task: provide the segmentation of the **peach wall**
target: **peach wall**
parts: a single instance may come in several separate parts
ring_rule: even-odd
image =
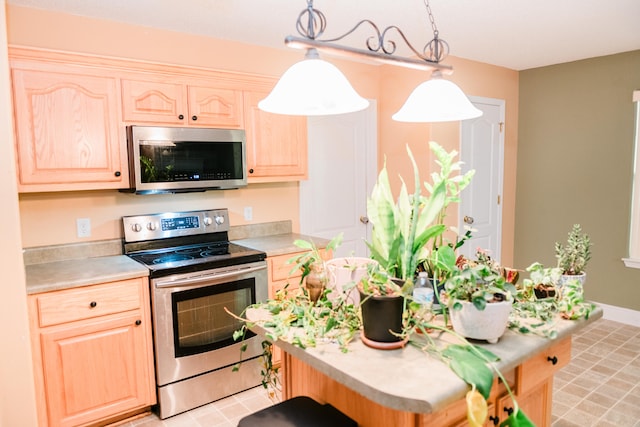
[[[302,57],[301,51],[289,49],[271,49],[221,40],[14,6],[8,8],[9,43],[13,44],[152,61],[278,76]],[[91,217],[94,228],[91,240],[120,237],[119,220],[122,215],[177,209],[191,209],[226,206],[231,210],[231,223],[237,225],[245,223],[242,214],[244,206],[253,206],[254,222],[292,219],[296,231],[299,227],[298,185],[294,183],[278,183],[265,185],[250,185],[247,189],[231,192],[208,192],[201,195],[149,196],[133,196],[110,192],[59,193],[36,195],[20,195],[20,208],[23,225],[23,244],[27,247],[79,241],[75,236],[75,217]],[[396,177],[399,171],[410,170],[405,149],[407,142],[419,160],[422,176],[426,178],[430,167],[427,141],[433,139],[450,149],[459,147],[459,124],[408,124],[391,121],[391,115],[398,110],[413,88],[428,77],[428,73],[390,66],[371,65],[331,57],[330,61],[339,67],[362,96],[378,100],[378,157],[381,164],[386,155],[391,178]],[[515,161],[517,153],[517,129],[518,75],[516,71],[452,57],[445,61],[456,67],[452,78],[468,94],[506,100],[506,114],[505,185],[503,211],[503,264],[512,260],[515,195]],[[47,215],[60,223],[56,230],[50,231],[43,226],[43,209],[47,209]],[[456,216],[450,215],[452,224]]]
[[[244,206],[251,206],[253,210],[253,223],[258,223],[292,219],[294,229],[299,230],[298,210],[298,183],[252,184],[247,189],[164,195],[133,195],[110,190],[77,192],[25,194],[20,195],[20,209],[23,228],[23,247],[43,246],[81,241],[120,238],[122,234],[121,216],[136,215],[149,213],[220,208],[229,208],[230,224],[235,225],[246,224],[243,214]],[[76,218],[90,218],[92,237],[83,239],[76,238]]]

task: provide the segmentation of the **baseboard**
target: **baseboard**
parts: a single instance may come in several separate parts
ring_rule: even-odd
[[[603,309],[603,318],[605,319],[614,321],[638,327],[640,327],[640,311],[633,310],[621,307],[604,304],[600,303],[596,303]]]

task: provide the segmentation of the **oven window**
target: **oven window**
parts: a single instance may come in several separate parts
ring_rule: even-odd
[[[174,345],[176,357],[192,355],[224,347],[236,343],[233,339],[233,332],[241,327],[242,323],[225,312],[225,307],[234,314],[241,315],[247,306],[255,303],[255,278],[246,279],[172,293],[172,304],[174,332]]]

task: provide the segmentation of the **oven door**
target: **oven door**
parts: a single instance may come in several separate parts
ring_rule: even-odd
[[[225,308],[237,315],[241,315],[247,306],[267,299],[267,267],[264,261],[210,270],[151,279],[152,308],[154,329],[157,385],[161,386],[235,364],[242,358],[249,359],[260,355],[262,351],[259,337],[252,337],[246,340],[247,350],[241,354],[240,348],[243,343],[233,341],[233,332],[241,327],[242,323],[225,312]]]

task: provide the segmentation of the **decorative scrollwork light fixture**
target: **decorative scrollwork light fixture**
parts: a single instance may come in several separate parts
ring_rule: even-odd
[[[398,26],[389,26],[381,31],[375,23],[367,19],[361,20],[349,31],[338,37],[330,39],[320,39],[326,28],[326,16],[313,7],[313,0],[307,0],[307,8],[300,13],[296,22],[296,28],[301,37],[291,36],[285,37],[285,45],[295,48],[306,49],[305,59],[295,64],[285,72],[269,95],[259,103],[259,108],[269,112],[292,115],[330,115],[357,111],[367,108],[369,103],[356,92],[342,73],[333,65],[319,58],[318,51],[349,57],[367,58],[378,62],[432,72],[431,78],[417,87],[411,94],[401,109],[393,116],[393,120],[409,122],[430,122],[462,120],[481,116],[482,112],[474,107],[459,87],[442,77],[453,72],[452,66],[440,63],[448,56],[449,46],[439,35],[428,0],[424,0],[434,35],[421,52],[414,48]],[[333,43],[347,37],[363,25],[369,25],[375,34],[366,39],[366,49],[354,48]],[[411,58],[395,55],[397,43],[391,39],[391,34],[397,34],[417,58]]]

